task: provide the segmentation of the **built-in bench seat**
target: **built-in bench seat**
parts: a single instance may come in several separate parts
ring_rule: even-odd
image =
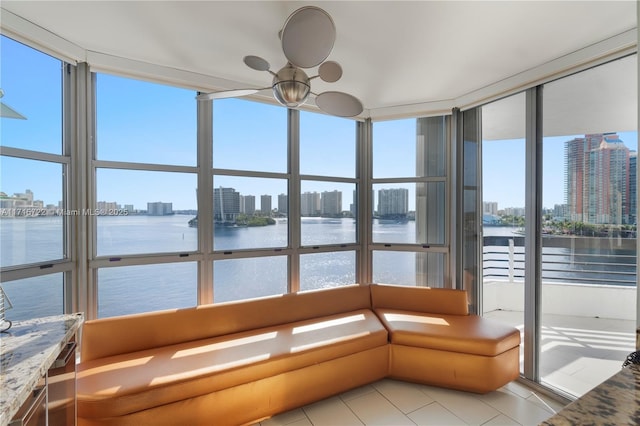
[[[104,417],[121,416],[188,398],[207,394],[323,362],[386,345],[388,340],[386,330],[370,310],[360,310],[345,314],[340,314],[233,334],[225,336],[188,342],[92,360],[82,364],[81,377],[92,378],[82,382],[82,417]]]
[[[481,393],[492,391],[519,376],[519,369],[514,368],[519,362],[520,333],[517,329],[492,320],[469,314],[466,292],[447,291],[442,289],[404,288],[401,295],[394,287],[373,285],[371,289],[373,309],[389,332],[390,348],[390,360],[389,377]]]
[[[468,314],[466,291],[375,285],[357,285],[253,300],[87,321],[82,330],[81,361],[78,367],[78,419],[80,425],[239,424],[252,423],[273,415],[388,376],[479,392],[495,389],[518,377],[519,359],[507,354],[518,350],[520,336],[517,330]]]

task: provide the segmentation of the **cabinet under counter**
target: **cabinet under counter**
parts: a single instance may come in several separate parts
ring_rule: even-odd
[[[75,387],[75,350],[76,336],[84,320],[84,315],[80,313],[54,316],[14,322],[12,328],[6,332],[0,334],[0,369],[2,377],[0,381],[0,426],[8,425],[22,406],[29,402],[43,377],[47,377],[51,371],[66,374],[68,378],[73,375],[73,379],[66,382],[65,388]],[[61,369],[67,368],[65,373]],[[70,371],[73,364],[73,373]]]

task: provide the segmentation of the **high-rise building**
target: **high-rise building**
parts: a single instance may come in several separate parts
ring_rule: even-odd
[[[569,220],[594,224],[625,224],[629,222],[630,200],[630,190],[629,181],[630,173],[629,160],[630,154],[628,149],[614,132],[604,134],[591,134],[565,142],[565,194]]]
[[[283,193],[278,195],[278,213],[284,215],[288,214],[288,195]]]
[[[261,195],[261,213],[266,216],[271,216],[272,208],[272,199],[271,195]]]
[[[147,214],[152,216],[156,216],[173,215],[172,203],[158,202],[147,202]],[[118,208],[117,203],[105,203],[102,208],[100,204],[105,202],[98,202],[98,209],[100,210],[105,209],[105,211]]]
[[[553,215],[554,219],[559,220],[561,220],[567,217],[568,213],[568,206],[565,204],[555,204],[553,210]]]
[[[237,216],[240,212],[240,194],[233,188],[225,188],[222,187],[218,188],[214,188],[214,220],[217,222],[234,222]]]
[[[321,197],[321,216],[327,216],[332,217],[341,216],[342,212],[342,192],[337,190],[332,191],[326,191],[322,192]]]
[[[357,201],[358,203],[357,196],[357,190],[353,190],[353,201],[350,205],[350,209],[349,209],[352,216],[355,217],[357,216]]]
[[[525,216],[525,209],[522,207],[508,207],[503,210],[503,214],[508,216],[523,217]]]
[[[498,214],[498,203],[496,202],[483,202],[483,214],[487,214],[497,216]]]
[[[243,213],[250,216],[255,214],[255,196],[253,195],[248,195],[244,196],[240,195],[240,199],[241,213]]]
[[[407,188],[392,188],[390,189],[380,189],[378,192],[378,216],[382,218],[393,217],[393,218],[400,217],[406,217],[408,210],[408,198],[409,196]]]
[[[320,214],[320,194],[316,192],[306,192],[301,195],[301,216],[316,216]]]

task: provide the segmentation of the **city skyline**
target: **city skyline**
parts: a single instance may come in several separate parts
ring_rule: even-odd
[[[269,215],[273,213],[286,214],[288,210],[288,195],[283,193],[277,195],[277,207],[273,208],[273,196],[266,194],[260,195],[260,207],[255,204],[256,196],[251,194],[244,195],[232,188],[219,187],[214,189],[214,215],[221,218],[224,213],[243,214],[251,215],[258,214]],[[65,215],[62,200],[55,204],[46,204],[41,200],[36,199],[34,192],[27,188],[24,193],[15,193],[9,197],[5,192],[0,192],[0,207],[3,217],[49,215]],[[320,192],[305,192],[301,194],[301,216],[342,216],[345,212],[355,216],[356,211],[355,206],[357,199],[357,194],[353,190],[353,202],[346,207],[342,203],[343,195],[341,191],[333,190]],[[374,214],[382,217],[407,215],[412,212],[408,208],[408,190],[403,188],[378,189],[377,203],[374,207]],[[118,211],[130,214],[164,215],[184,211],[193,213],[196,209],[174,210],[172,202],[161,201],[147,202],[147,209],[140,209],[131,204],[122,204],[117,201],[97,201],[95,209],[87,209],[88,212],[113,212]],[[39,214],[7,214],[11,210],[21,209],[24,211],[38,209]],[[216,205],[215,200],[220,200]]]
[[[564,141],[562,157],[564,176],[563,185],[543,185],[543,191],[550,187],[557,192],[562,190],[564,196],[562,202],[543,206],[543,211],[553,211],[554,217],[589,223],[635,223],[636,171],[637,150],[630,150],[620,136],[621,133],[628,134],[628,132],[609,132],[578,136]],[[498,215],[500,211],[505,215],[524,216],[524,206],[506,206],[485,197],[483,201],[483,214]],[[608,195],[612,190],[618,191],[620,196]],[[612,213],[617,219],[611,219]],[[588,192],[582,189],[589,188]]]
[[[507,208],[519,209],[525,207],[525,139],[511,139],[509,140],[500,140],[484,141],[482,146],[483,162],[482,176],[483,202],[498,202],[500,211]],[[565,196],[564,176],[565,172],[564,159],[565,142],[577,138],[584,138],[584,134],[543,137],[543,164],[542,177],[543,189],[542,193],[544,210],[551,210],[557,205],[562,205],[566,203]],[[628,149],[633,152],[638,150],[637,132],[601,132],[604,133],[616,133]]]
[[[483,145],[484,161],[483,174],[483,201],[494,201],[498,202],[500,210],[525,208],[523,196],[518,196],[519,192],[523,194],[524,182],[524,169],[519,162],[524,162],[524,141],[520,140],[487,141]],[[557,185],[558,177],[564,175],[564,143],[568,140],[583,137],[585,135],[576,135],[572,137],[561,137],[545,138],[543,154],[545,166],[543,172],[544,191],[543,196],[543,208],[549,210],[557,206],[567,204],[564,195],[564,185]],[[216,181],[231,181],[233,186],[242,186],[256,187],[255,179],[226,176],[216,176]],[[617,132],[625,146],[632,152],[637,152],[637,134],[633,132]],[[503,155],[510,157],[511,161],[501,163],[501,170],[490,167],[485,163],[491,163],[496,156],[496,147]],[[286,186],[283,181],[270,195],[274,198],[286,192]],[[136,210],[144,210],[144,202],[129,201],[121,201],[121,205],[134,205]],[[175,210],[197,210],[195,203],[196,199],[195,188],[193,194],[193,205],[185,207],[175,207]],[[321,192],[334,189],[327,189],[328,182],[314,182],[319,188]],[[42,200],[45,205],[58,205],[59,201]],[[509,174],[516,179],[504,180],[504,174]],[[262,185],[268,191],[273,185]],[[562,164],[559,173],[557,170],[558,164]],[[9,179],[4,179],[3,172],[3,186]],[[3,157],[3,161],[14,159]],[[555,168],[555,173],[548,173]],[[379,187],[389,187],[382,185],[375,185]],[[410,196],[409,201],[415,201]],[[552,196],[554,201],[548,201]],[[408,210],[415,210],[411,206]],[[378,204],[375,200],[374,206]],[[518,175],[523,175],[518,179]]]

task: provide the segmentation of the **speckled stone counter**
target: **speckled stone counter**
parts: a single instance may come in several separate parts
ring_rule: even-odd
[[[0,425],[4,426],[9,422],[34,389],[39,379],[43,376],[59,355],[68,341],[78,330],[84,319],[83,314],[69,314],[14,322],[12,328],[4,333],[0,333]]]
[[[631,365],[624,368],[613,376],[567,406],[551,418],[541,424],[547,426],[582,425],[640,425],[640,366]]]

